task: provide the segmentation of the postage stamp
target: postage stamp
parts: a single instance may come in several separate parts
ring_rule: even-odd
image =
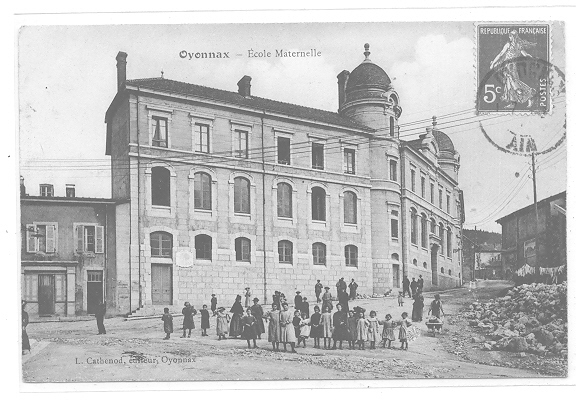
[[[478,113],[500,113],[521,112],[542,114],[551,112],[549,72],[550,50],[550,25],[546,24],[477,24],[476,39],[477,52],[476,63],[478,88],[476,103],[476,109]]]

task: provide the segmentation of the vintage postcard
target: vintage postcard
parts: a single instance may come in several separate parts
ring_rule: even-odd
[[[568,383],[567,198],[566,90],[567,30],[561,9],[545,18],[519,12],[501,23],[479,10],[477,20],[460,20],[454,11],[395,23],[376,10],[370,22],[309,22],[244,19],[218,21],[219,15],[200,21],[197,14],[177,15],[171,20],[98,19],[98,24],[75,23],[71,20],[22,23],[17,32],[17,75],[20,196],[19,289],[22,323],[21,379],[27,391],[53,383],[290,381],[376,382],[459,379],[470,385],[521,378],[536,385],[552,377]]]

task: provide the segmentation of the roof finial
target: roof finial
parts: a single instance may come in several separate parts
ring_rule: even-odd
[[[433,129],[435,129],[437,124],[436,117],[437,116],[433,116],[432,119],[432,123]]]
[[[365,56],[366,57],[364,61],[370,61],[369,58],[368,58],[371,53],[370,54],[369,48],[370,46],[367,42],[364,46],[365,50],[364,54]]]
[[[161,73],[161,77],[163,80],[164,76],[164,72],[162,68]]]

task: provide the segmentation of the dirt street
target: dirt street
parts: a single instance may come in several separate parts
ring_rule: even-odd
[[[201,336],[199,316],[195,317],[196,328],[190,338],[180,338],[182,330],[176,330],[170,340],[163,340],[163,328],[161,318],[126,321],[122,318],[105,319],[108,335],[97,335],[96,321],[30,323],[28,330],[32,346],[32,353],[23,356],[23,378],[25,382],[187,381],[202,380],[271,380],[294,379],[383,379],[406,378],[509,378],[559,376],[554,369],[523,369],[521,362],[510,362],[518,356],[496,352],[484,352],[474,347],[468,338],[471,333],[465,330],[466,322],[456,318],[457,311],[476,299],[493,297],[510,284],[503,282],[482,283],[474,292],[464,288],[441,293],[448,322],[445,332],[435,337],[428,335],[425,323],[415,323],[421,330],[421,336],[411,343],[408,351],[400,351],[398,340],[392,344],[397,349],[348,350],[346,343],[343,350],[320,350],[312,348],[313,341],[309,339],[307,348],[297,347],[297,354],[273,352],[271,346],[264,338],[257,343],[261,348],[248,350],[245,341],[230,339],[218,342],[215,332],[216,319],[211,317],[211,327],[206,338]],[[396,298],[358,300],[351,303],[351,307],[359,305],[369,310],[376,310],[380,319],[388,312],[398,319],[403,310],[411,314],[412,302],[407,298],[403,307],[398,307]],[[425,293],[425,315],[434,293]],[[181,326],[182,316],[174,319],[175,329]],[[170,311],[179,312],[182,307],[174,305]]]

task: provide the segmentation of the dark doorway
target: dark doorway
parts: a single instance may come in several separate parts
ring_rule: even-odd
[[[38,289],[39,315],[50,315],[54,313],[55,309],[55,296],[54,275],[40,274],[38,277]]]
[[[87,273],[88,277],[87,282],[87,314],[94,314],[96,311],[99,304],[103,299],[103,271],[88,271]]]
[[[432,245],[431,250],[431,261],[432,281],[432,285],[438,285],[438,265],[437,267],[438,249],[439,249],[438,245]]]
[[[152,264],[151,272],[152,284],[152,304],[165,305],[172,305],[172,265],[160,264]]]
[[[400,272],[400,268],[399,264],[393,264],[393,284],[395,288],[400,288],[400,279],[401,277]]]

